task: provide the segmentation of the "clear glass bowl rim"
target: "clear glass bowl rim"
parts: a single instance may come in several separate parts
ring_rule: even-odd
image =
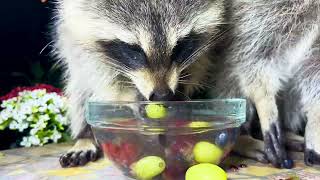
[[[223,122],[221,121],[214,121],[210,122],[210,128],[219,129],[230,127],[239,127],[245,122],[246,110],[246,99],[235,98],[231,98],[229,99],[207,99],[203,100],[181,101],[88,101],[87,104],[86,110],[88,111],[90,104],[98,106],[107,106],[114,107],[126,105],[139,105],[156,103],[162,104],[166,104],[176,106],[180,104],[203,103],[207,103],[220,105],[224,103],[228,103],[228,105],[233,105],[238,106],[242,105],[243,109],[240,110],[244,112],[238,113],[242,115],[241,116],[240,120],[237,115],[227,115],[225,116],[238,118],[237,120],[235,119]],[[103,124],[106,125],[104,120],[92,120],[88,115],[88,113],[86,113],[86,119],[87,123],[94,126],[98,124],[95,123]],[[142,131],[147,129],[140,129],[142,128],[137,126],[133,127],[123,126],[125,127],[117,127],[119,128],[111,127],[107,127],[107,128],[111,129],[115,129],[122,130],[120,129],[129,130],[135,130]],[[153,128],[162,128],[165,126],[156,126]],[[201,128],[200,126],[199,129]]]
[[[199,103],[219,103],[223,102],[234,103],[241,103],[245,105],[246,103],[246,99],[238,98],[227,98],[223,99],[197,99],[185,101],[89,101],[88,100],[87,105],[91,104],[102,105],[113,105],[111,106],[134,104],[158,104],[162,103],[167,104],[180,104]]]

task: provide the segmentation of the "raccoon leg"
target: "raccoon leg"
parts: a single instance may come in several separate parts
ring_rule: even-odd
[[[318,39],[315,45],[317,47],[313,48],[312,54],[309,59],[305,60],[299,67],[296,71],[294,78],[294,88],[299,94],[299,102],[301,106],[300,112],[304,114],[305,118],[300,118],[300,122],[305,122],[306,120],[306,124],[304,128],[305,146],[305,157],[304,157],[306,165],[320,164],[320,139],[319,141],[320,133],[319,129],[320,119],[320,65],[320,60],[319,58],[320,54],[319,47],[320,43]],[[305,124],[301,123],[301,126]]]
[[[258,121],[260,128],[253,128],[249,131],[259,131],[259,137],[261,135],[264,140],[264,151],[267,156],[267,158],[274,166],[291,168],[293,163],[287,156],[285,149],[284,140],[282,136],[277,106],[275,98],[280,87],[280,81],[277,72],[273,72],[273,67],[270,68],[266,67],[257,66],[256,64],[248,65],[250,63],[242,65],[241,63],[239,68],[229,71],[234,73],[220,73],[225,76],[218,75],[219,78],[215,78],[215,83],[218,89],[211,93],[214,95],[217,94],[221,97],[247,97],[248,107],[254,106],[257,114],[257,118],[250,117],[251,112],[247,113],[247,123],[255,119]],[[236,78],[229,75],[235,73]],[[238,79],[240,81],[235,83],[234,79]],[[228,93],[228,91],[235,91],[232,93]],[[252,136],[252,132],[248,133]],[[237,59],[236,57],[231,59]]]
[[[241,156],[252,159],[262,163],[269,163],[267,156],[264,151],[264,144],[262,140],[256,139],[249,135],[241,135],[238,139],[238,140],[233,149],[233,152]],[[289,150],[290,157],[294,157],[294,153],[292,152],[303,152],[304,148],[304,138],[291,132],[285,132],[285,147],[286,145],[288,152]]]
[[[320,133],[319,129],[320,119],[320,108],[313,108],[315,109],[310,109],[307,113],[307,122],[305,130],[305,162],[307,165],[320,164],[320,139],[319,141]],[[316,106],[319,107],[319,106],[320,105]]]
[[[76,88],[76,86],[73,86],[74,81],[70,81],[68,85],[67,93],[69,96],[69,114],[71,118],[71,126],[70,124],[72,135],[76,141],[76,144],[66,153],[61,155],[59,160],[62,167],[66,167],[83,166],[88,162],[97,160],[101,153],[101,151],[95,143],[91,129],[85,121],[84,110],[85,104],[84,106],[85,100],[90,96],[85,91],[81,91]]]
[[[277,81],[277,77],[256,77],[255,83],[253,85],[249,85],[245,87],[247,91],[248,95],[254,103],[256,107],[263,136],[264,140],[264,150],[267,156],[269,161],[276,167],[288,168],[292,168],[293,164],[292,160],[288,156],[286,150],[285,151],[284,138],[282,132],[278,115],[278,110],[275,97],[277,93],[277,89],[276,86],[273,86],[273,81]]]

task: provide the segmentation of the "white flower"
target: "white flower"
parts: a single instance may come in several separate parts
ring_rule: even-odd
[[[22,105],[20,109],[20,112],[23,114],[28,114],[26,115],[32,114],[32,110],[31,106],[27,103],[26,103],[22,104]]]
[[[26,129],[30,126],[28,125],[30,124],[23,122],[18,124],[18,128],[16,128],[20,131],[18,132],[24,132],[22,131]]]
[[[13,129],[14,130],[18,128],[18,122],[16,121],[12,121],[9,126],[9,129]]]
[[[22,132],[29,127],[29,124],[25,122],[19,122],[14,120],[14,121],[11,122],[9,126],[9,129],[17,130],[16,129],[20,131],[18,132]]]
[[[56,143],[60,139],[62,138],[62,134],[57,130],[58,126],[54,123],[59,123],[58,127],[59,126],[64,125],[68,125],[69,123],[68,119],[65,115],[65,110],[67,109],[67,105],[65,97],[61,96],[56,93],[47,93],[45,89],[39,89],[41,90],[26,91],[20,92],[18,97],[7,100],[2,102],[1,106],[3,110],[0,113],[0,124],[7,120],[10,120],[9,129],[16,130],[22,132],[27,129],[30,136],[24,137],[19,145],[29,147],[33,145],[40,146],[47,143],[51,140]],[[51,135],[44,136],[38,137],[39,131],[44,132],[44,135],[50,133]],[[52,131],[50,130],[53,125],[54,130]],[[49,118],[54,116],[54,119]]]
[[[20,143],[21,146],[27,147],[31,147],[32,143],[31,145],[31,142],[30,142],[28,137],[23,137],[23,139]]]
[[[33,135],[35,135],[38,131],[39,129],[34,127],[34,128],[30,130],[30,134]]]
[[[35,145],[39,145],[40,144],[40,140],[37,135],[33,135],[35,136],[31,136],[30,135],[29,140],[31,143],[31,144]]]
[[[44,89],[40,89],[36,90],[31,91],[31,93],[30,94],[33,99],[36,99],[42,97],[46,94],[46,90]]]
[[[55,118],[55,120],[62,124],[63,125],[68,125],[68,121],[67,117],[63,116],[60,114],[58,114]]]
[[[12,111],[14,108],[13,104],[9,104],[5,107],[8,111]]]
[[[0,106],[1,108],[5,108],[6,106],[6,105],[5,101],[3,101]]]
[[[40,101],[36,99],[33,99],[26,102],[26,104],[27,102],[30,107],[31,105],[31,108],[38,108],[40,105]]]
[[[17,97],[13,97],[13,98],[6,100],[3,101],[1,105],[2,108],[6,108],[7,106],[12,105],[12,106],[17,103],[15,102],[19,99]]]
[[[54,130],[53,133],[50,138],[51,140],[52,138],[53,142],[57,143],[58,140],[62,137],[61,133],[56,130]]]
[[[34,121],[35,119],[34,115],[29,115],[31,116],[28,116],[26,120],[30,122]]]
[[[41,106],[39,108],[39,112],[45,112],[48,108],[47,104],[41,104]]]
[[[47,124],[46,125],[45,119],[41,118],[43,119],[39,119],[39,121],[35,124],[34,128],[35,128],[40,130],[45,128]]]
[[[44,115],[39,116],[39,119],[45,121],[51,120],[50,119],[50,118],[48,114],[44,114]]]
[[[27,119],[27,116],[20,111],[19,110],[16,110],[12,111],[13,120],[14,119],[19,122],[21,122]]]
[[[52,104],[49,104],[48,107],[49,111],[53,113],[59,113],[60,112],[59,108],[58,108]]]
[[[48,93],[44,95],[41,99],[41,104],[47,104],[48,101],[52,99],[52,94],[50,93]]]
[[[8,111],[5,109],[0,112],[1,119],[3,119],[5,121],[12,117],[12,114]]]
[[[58,95],[56,95],[53,99],[53,103],[57,108],[64,109],[66,105],[65,101]]]

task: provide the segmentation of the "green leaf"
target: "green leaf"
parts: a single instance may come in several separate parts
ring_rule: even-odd
[[[50,130],[45,130],[47,131],[41,130],[36,133],[40,139],[44,138],[45,137],[50,137],[48,136],[52,135],[52,131]]]
[[[0,130],[4,130],[7,126],[8,128],[9,123],[10,125],[11,120],[7,120],[5,121],[1,124],[0,125]]]

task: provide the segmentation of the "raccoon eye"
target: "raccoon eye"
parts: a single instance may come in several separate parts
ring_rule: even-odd
[[[190,56],[195,52],[198,47],[199,49],[201,39],[199,34],[191,33],[190,34],[182,39],[178,40],[177,45],[173,48],[171,56],[171,60],[178,63],[182,63]]]
[[[146,60],[146,56],[143,50],[139,45],[135,44],[130,44],[123,42],[119,40],[114,40],[116,41],[104,42],[102,41],[98,43],[102,46],[103,50],[107,56],[130,68],[135,69],[141,68],[146,66],[147,62]]]

